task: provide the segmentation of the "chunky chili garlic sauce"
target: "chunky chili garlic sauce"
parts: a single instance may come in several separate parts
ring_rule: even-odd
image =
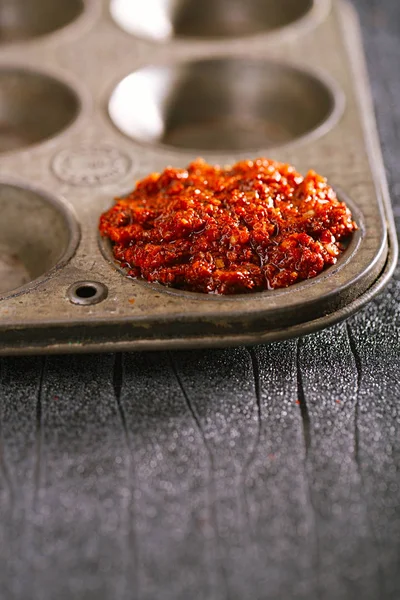
[[[287,287],[293,284],[316,276],[329,266],[335,264],[344,247],[341,243],[357,229],[349,209],[340,201],[325,179],[311,170],[305,178],[291,166],[262,158],[239,162],[232,167],[224,168],[209,165],[199,158],[185,169],[167,168],[162,174],[154,173],[138,183],[135,190],[127,197],[116,201],[115,205],[100,218],[100,233],[111,240],[115,259],[126,269],[129,276],[189,291],[222,294],[246,293]]]

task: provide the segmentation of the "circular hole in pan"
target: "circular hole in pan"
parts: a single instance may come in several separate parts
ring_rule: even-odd
[[[68,290],[67,295],[71,303],[78,305],[92,305],[100,303],[108,297],[108,288],[102,283],[94,281],[81,281],[73,284]]]
[[[84,4],[83,0],[0,0],[0,44],[16,41],[21,41],[41,36],[57,30],[67,25],[76,19],[84,10]]]
[[[171,0],[148,0],[144,2],[129,0],[112,0],[110,7],[113,18],[120,27],[131,34],[158,41],[165,41],[176,37],[212,39],[236,37],[251,35],[278,29],[294,22],[305,16],[314,6],[316,0]]]
[[[60,202],[37,191],[13,184],[0,182],[0,298],[18,290],[50,275],[55,268],[63,266],[72,256],[75,251],[79,241],[79,227],[69,210]]]
[[[75,92],[63,83],[47,75],[22,69],[6,68],[2,67],[0,71],[0,153],[21,149],[43,141],[59,133],[72,123],[80,112],[80,102]]]
[[[220,59],[190,62],[166,67],[147,67],[130,74],[115,89],[109,102],[109,113],[112,121],[122,132],[138,142],[164,145],[178,149],[198,151],[238,151],[264,149],[283,145],[307,136],[321,134],[331,127],[341,113],[344,101],[341,92],[333,84],[310,72],[286,64],[254,59],[224,58]]]

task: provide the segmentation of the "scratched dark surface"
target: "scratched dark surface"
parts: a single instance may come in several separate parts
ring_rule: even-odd
[[[400,594],[400,271],[386,292],[348,323],[300,340],[249,349],[218,351],[0,360],[1,435],[0,440],[0,600],[343,600],[399,600]],[[400,222],[400,4],[398,0],[356,0],[362,20],[380,132],[392,196]]]

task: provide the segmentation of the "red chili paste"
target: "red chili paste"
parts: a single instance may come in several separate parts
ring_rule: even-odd
[[[101,216],[100,233],[112,241],[115,258],[126,268],[129,276],[189,291],[222,294],[246,293],[285,287],[316,276],[329,266],[335,264],[344,247],[339,243],[357,229],[349,209],[340,201],[325,179],[311,170],[305,178],[291,166],[262,158],[240,162],[229,168],[208,165],[201,158],[189,165],[187,169],[167,168],[162,174],[154,173],[138,183],[135,190],[126,198],[117,199],[115,206]]]

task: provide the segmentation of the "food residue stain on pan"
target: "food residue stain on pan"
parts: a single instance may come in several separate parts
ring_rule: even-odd
[[[17,255],[11,254],[0,243],[0,294],[12,291],[28,283],[32,279],[25,266]]]
[[[100,233],[112,241],[114,258],[126,269],[129,276],[188,291],[219,294],[237,294],[284,288],[298,282],[313,278],[335,263],[344,249],[344,243],[357,228],[349,208],[338,199],[335,192],[324,177],[311,170],[304,178],[293,166],[262,158],[239,162],[231,167],[213,166],[198,158],[185,169],[166,168],[161,174],[155,173],[138,182],[134,191],[126,197],[118,199],[113,207],[101,216]]]

